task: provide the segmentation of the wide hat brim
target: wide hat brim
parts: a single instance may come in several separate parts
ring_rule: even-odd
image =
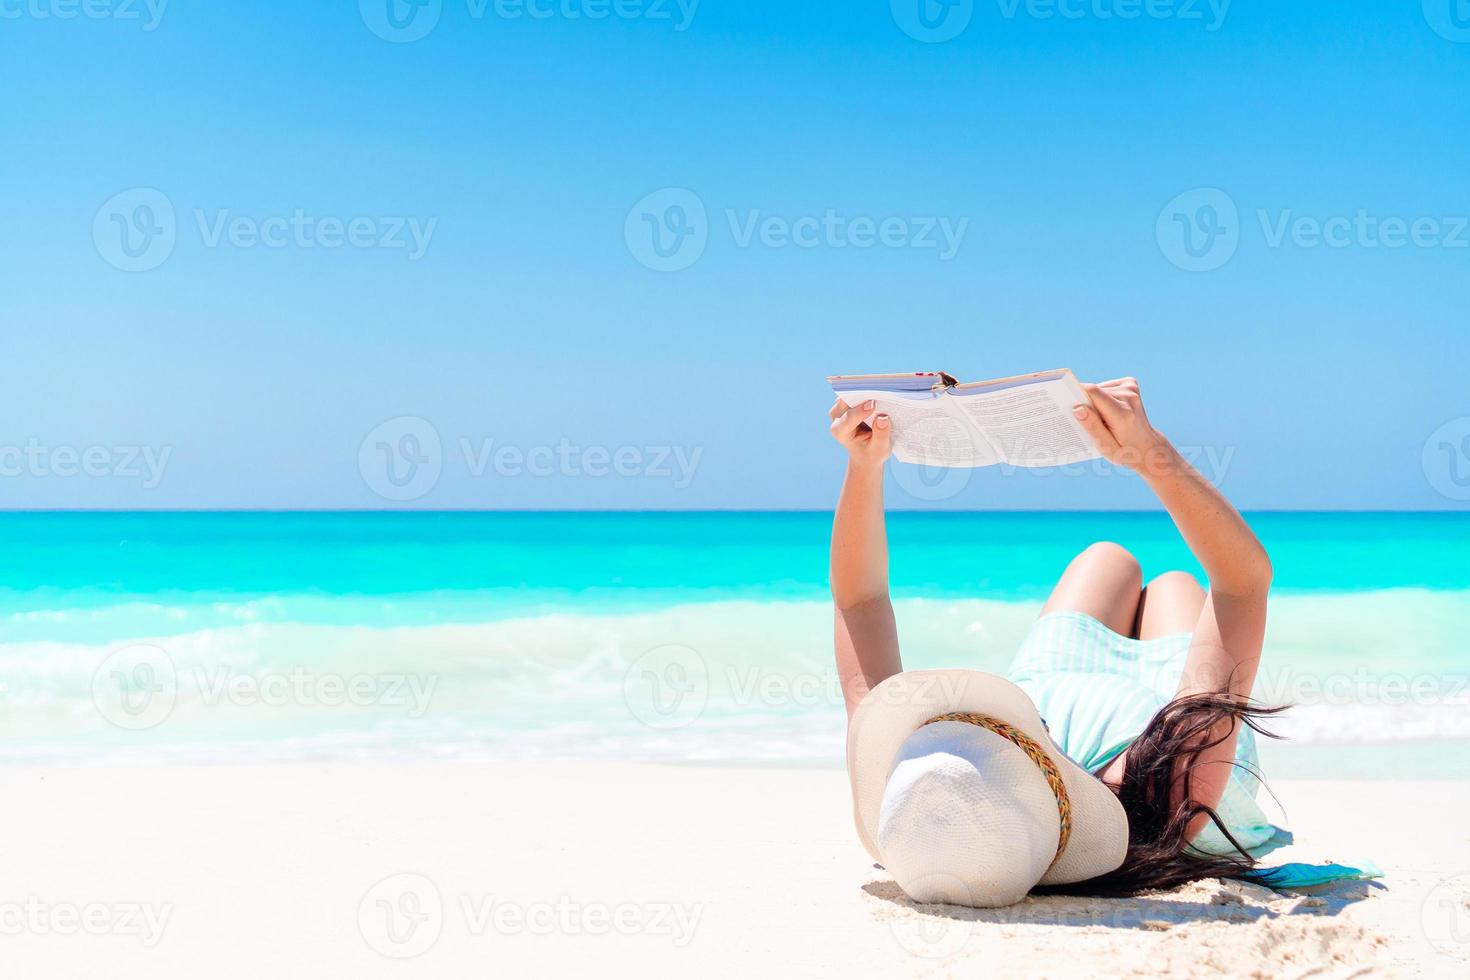
[[[928,721],[940,715],[961,712],[988,715],[1020,729],[1046,752],[1059,769],[1072,807],[1072,831],[1064,850],[1037,883],[1043,885],[1066,884],[1087,880],[1117,869],[1124,860],[1128,842],[1128,824],[1122,805],[1110,789],[1067,757],[1052,741],[1033,702],[1018,686],[1002,678],[976,670],[949,669],[908,671],[890,677],[871,690],[856,709],[849,727],[847,758],[858,834],[866,850],[880,864],[885,862],[877,844],[880,813],[889,776],[905,741]]]

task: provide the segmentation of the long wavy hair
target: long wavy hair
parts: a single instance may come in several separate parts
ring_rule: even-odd
[[[1266,737],[1278,737],[1260,726],[1260,719],[1285,711],[1287,706],[1265,707],[1238,696],[1222,693],[1204,693],[1177,698],[1159,711],[1129,748],[1121,783],[1115,791],[1128,817],[1129,841],[1124,862],[1112,872],[1074,884],[1036,888],[1036,892],[1108,896],[1126,896],[1149,890],[1170,888],[1205,878],[1244,879],[1257,862],[1233,836],[1214,809],[1192,800],[1191,789],[1198,757],[1205,750],[1236,736],[1239,723]],[[1189,847],[1189,826],[1203,813],[1238,852],[1226,855],[1205,854]]]

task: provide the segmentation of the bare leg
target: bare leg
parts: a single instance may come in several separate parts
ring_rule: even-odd
[[[1207,595],[1193,576],[1183,571],[1169,571],[1153,579],[1144,590],[1139,607],[1139,639],[1149,639],[1173,634],[1194,632]]]
[[[1139,563],[1130,552],[1115,543],[1099,542],[1090,546],[1074,558],[1059,580],[1043,610],[1043,615],[1064,611],[1076,611],[1092,616],[1122,635],[1132,636],[1137,617],[1142,575]]]

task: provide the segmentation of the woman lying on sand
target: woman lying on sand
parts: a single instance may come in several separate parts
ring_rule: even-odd
[[[871,854],[915,901],[985,906],[1011,905],[1033,889],[1119,896],[1208,877],[1245,878],[1255,862],[1246,852],[1276,832],[1255,804],[1255,721],[1270,712],[1248,702],[1261,653],[1272,570],[1267,554],[1239,513],[1151,426],[1132,377],[1083,387],[1090,400],[1073,411],[1107,460],[1138,473],[1158,496],[1208,577],[1208,593],[1187,572],[1169,571],[1144,586],[1138,561],[1118,544],[1095,543],[1072,559],[1004,679],[969,670],[903,672],[894,614],[888,595],[888,561],[882,493],[883,467],[891,448],[891,421],[870,402],[849,409],[841,399],[831,408],[832,434],[851,454],[833,528],[831,555],[837,664],[848,711],[848,760],[860,836]]]

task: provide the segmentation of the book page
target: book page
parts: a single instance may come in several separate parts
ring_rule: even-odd
[[[1100,454],[1089,436],[1072,414],[1072,405],[1088,401],[1070,372],[952,389],[952,400],[962,413],[995,444],[1004,462],[1021,467],[1057,466],[1097,458]]]
[[[877,411],[886,412],[892,421],[894,457],[902,462],[945,467],[978,467],[1001,463],[1001,456],[980,434],[972,429],[953,406],[955,400],[947,396],[929,393],[908,397],[885,390],[843,391],[840,396],[850,407],[871,399],[877,403]]]

